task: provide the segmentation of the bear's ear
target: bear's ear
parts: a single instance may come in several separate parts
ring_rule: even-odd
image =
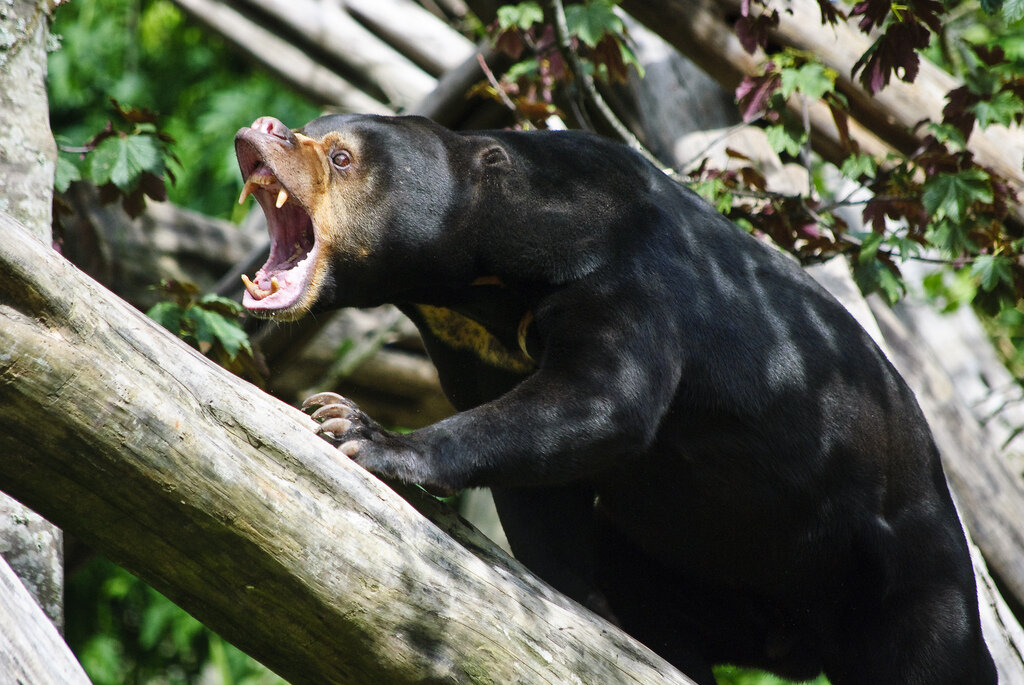
[[[484,166],[493,167],[504,166],[509,164],[511,160],[507,152],[503,147],[496,143],[492,143],[482,148],[479,153],[479,158]]]

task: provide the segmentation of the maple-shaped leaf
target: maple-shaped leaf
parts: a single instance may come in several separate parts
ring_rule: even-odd
[[[146,108],[127,105],[123,105],[116,99],[111,97],[110,102],[121,117],[126,121],[133,124],[156,124],[160,116],[153,111]]]
[[[858,25],[862,32],[868,33],[874,28],[882,26],[889,15],[891,10],[891,4],[890,0],[864,0],[856,4],[850,12],[850,16],[860,16],[861,19]]]
[[[980,100],[973,106],[974,113],[980,126],[984,128],[992,124],[998,124],[1009,127],[1019,119],[1024,111],[1024,103],[1017,94],[1006,90],[1002,90],[986,100]]]
[[[571,5],[565,8],[566,21],[570,34],[577,36],[584,44],[594,49],[606,34],[621,34],[624,29],[622,21],[614,11],[614,5],[607,0],[593,0],[585,5]]]
[[[818,3],[821,15],[821,24],[836,25],[840,19],[844,19],[847,17],[829,0],[818,0]]]
[[[876,93],[889,83],[891,75],[900,70],[900,78],[909,83],[913,82],[919,70],[919,57],[917,51],[927,47],[930,37],[928,30],[923,24],[913,21],[893,22],[855,64],[851,72],[855,75],[860,72],[859,82],[872,94]]]
[[[509,56],[514,60],[520,59],[526,47],[521,31],[517,28],[511,28],[500,33],[495,41],[495,48],[499,51]]]
[[[1012,266],[1013,262],[1009,257],[1001,255],[982,254],[975,257],[971,269],[971,275],[978,278],[982,289],[990,292],[1002,283],[1013,286]]]
[[[102,141],[90,155],[91,173],[94,182],[98,185],[110,182],[125,193],[129,193],[138,185],[141,175],[146,171],[159,175],[163,174],[164,166],[158,143],[149,135],[125,136],[110,136]]]
[[[942,30],[942,21],[941,17],[947,13],[947,11],[943,4],[937,0],[911,0],[910,6],[912,11],[903,15],[902,22],[920,22],[924,24],[935,33],[940,33]]]
[[[537,2],[528,1],[513,5],[503,5],[497,9],[497,28],[504,31],[514,28],[525,30],[529,29],[533,24],[543,22],[543,10]]]
[[[923,187],[922,202],[927,213],[935,220],[947,218],[958,225],[965,217],[970,206],[976,202],[987,204],[993,202],[993,193],[988,174],[978,168],[972,168],[953,173],[940,173],[926,180]]]
[[[886,228],[886,218],[896,221],[905,221],[911,230],[922,231],[928,222],[928,216],[921,202],[915,198],[907,198],[896,196],[887,197],[877,193],[865,204],[862,214],[864,221],[872,226],[873,231],[884,232]]]

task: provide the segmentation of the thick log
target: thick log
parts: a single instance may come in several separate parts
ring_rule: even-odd
[[[924,340],[914,337],[890,310],[875,305],[875,314],[891,350],[893,362],[914,389],[944,458],[944,466],[967,525],[993,572],[1017,603],[1024,604],[1024,505],[1024,483],[1009,467],[961,398]]]
[[[734,90],[743,77],[760,73],[763,55],[750,55],[742,47],[731,26],[724,20],[722,8],[697,0],[624,0],[622,6],[633,16],[663,38],[728,90]],[[810,128],[811,141],[815,150],[826,160],[838,162],[846,153],[828,107],[819,102],[807,102],[799,98],[791,98],[789,108],[799,116],[803,116],[805,107]],[[849,123],[851,137],[858,142],[863,152],[884,157],[892,147],[853,119]]]
[[[235,644],[294,683],[530,682],[683,683],[691,682],[629,637],[542,584],[477,533],[437,507],[431,524],[393,491],[313,436],[311,419],[218,368],[91,280],[5,215],[0,215],[0,271],[0,432],[0,486],[139,575]]]

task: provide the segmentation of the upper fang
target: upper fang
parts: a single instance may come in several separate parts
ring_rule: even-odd
[[[282,187],[278,194],[275,206],[280,209],[287,201],[289,197],[288,192]]]

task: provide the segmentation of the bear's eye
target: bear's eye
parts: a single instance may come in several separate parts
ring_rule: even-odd
[[[331,159],[334,166],[342,170],[347,169],[351,164],[351,155],[346,151],[342,150],[332,154]]]

